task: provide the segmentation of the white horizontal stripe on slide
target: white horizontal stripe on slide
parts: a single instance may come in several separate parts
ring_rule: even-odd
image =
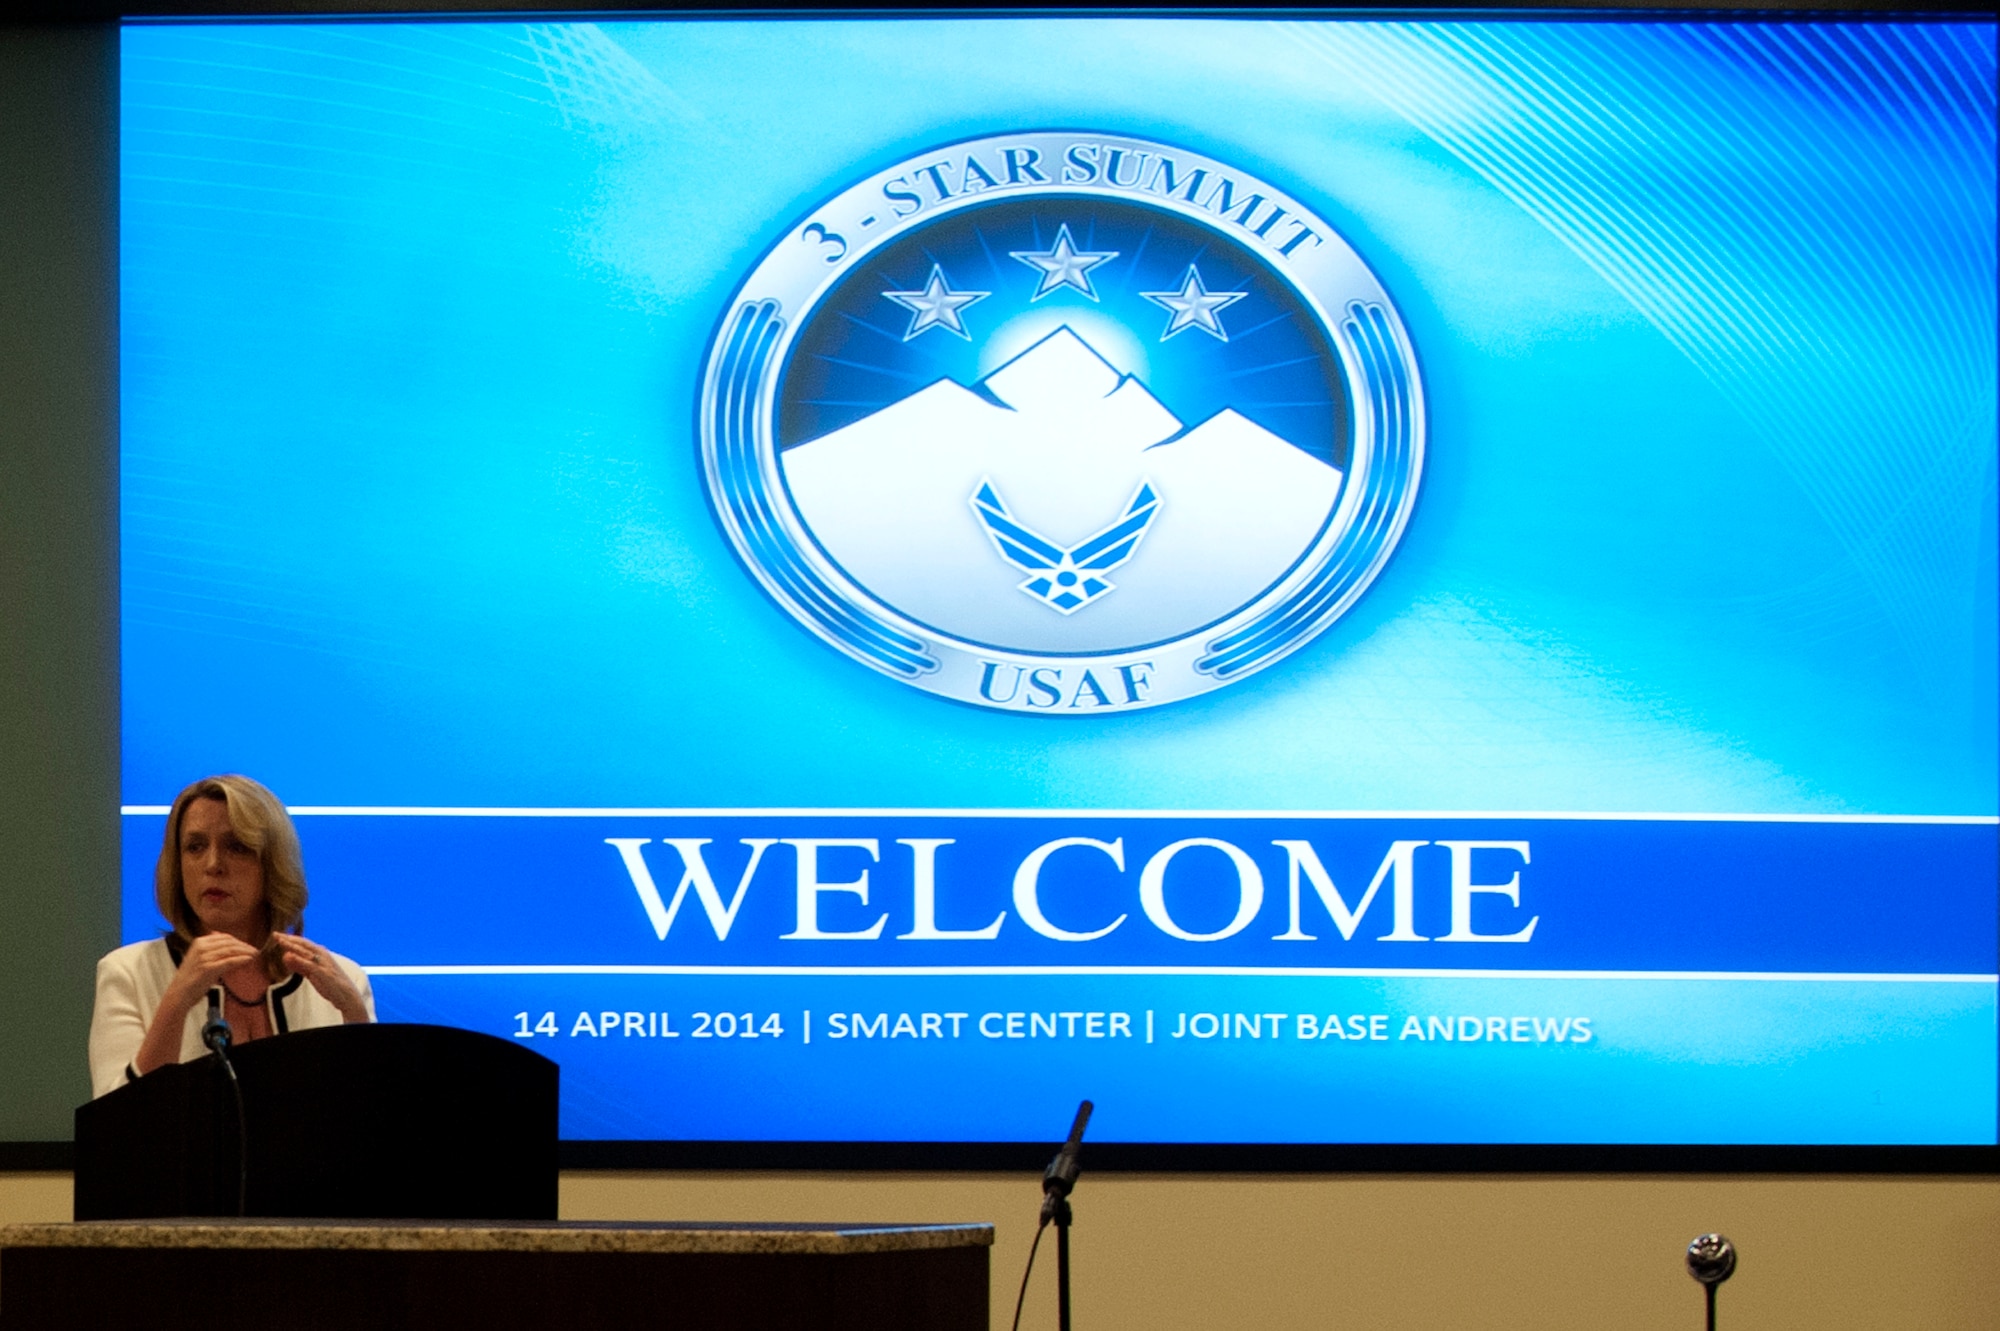
[[[1352,811],[1268,810],[905,808],[772,807],[767,808],[342,806],[290,806],[291,815],[306,817],[636,818],[751,817],[961,817],[1009,819],[1249,819],[1396,820],[1454,819],[1858,824],[2000,825],[2000,816],[1929,814],[1729,813],[1557,811],[1359,810]],[[165,816],[170,805],[123,805],[119,811],[126,816]]]
[[[1146,976],[1317,978],[1498,979],[1616,981],[1652,980],[1701,981],[2000,984],[2000,974],[1655,971],[1609,970],[1490,970],[1414,968],[1355,968],[1077,965],[1073,966],[868,966],[497,964],[493,965],[386,965],[362,967],[370,976],[754,976],[849,977]]]

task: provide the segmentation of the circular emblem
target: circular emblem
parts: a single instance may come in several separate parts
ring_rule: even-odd
[[[1382,285],[1336,232],[1295,198],[1223,162],[1156,142],[1084,131],[990,136],[935,149],[874,174],[829,199],[767,252],[734,297],[707,356],[699,426],[711,504],[730,541],[768,594],[805,627],[853,659],[917,688],[978,706],[1072,718],[1160,705],[1230,684],[1280,659],[1318,635],[1356,600],[1392,552],[1415,500],[1424,443],[1423,399],[1410,341]]]

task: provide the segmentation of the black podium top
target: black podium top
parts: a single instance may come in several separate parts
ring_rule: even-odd
[[[321,1028],[250,1042],[231,1053],[242,1087],[247,1155],[246,1215],[345,1218],[467,1220],[553,1220],[557,1205],[558,1065],[522,1046],[484,1034],[427,1025],[368,1024]],[[225,1071],[214,1056],[163,1068],[77,1109],[75,1217],[86,1220],[235,1215],[239,1158],[235,1107]]]

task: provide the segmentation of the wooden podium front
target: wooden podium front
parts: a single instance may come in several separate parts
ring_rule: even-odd
[[[173,1331],[270,1324],[303,1331],[407,1328],[411,1331],[586,1331],[590,1328],[758,1331],[764,1327],[820,1331],[987,1330],[991,1225],[288,1221],[201,1218],[0,1227],[0,1331],[65,1331],[136,1325]]]

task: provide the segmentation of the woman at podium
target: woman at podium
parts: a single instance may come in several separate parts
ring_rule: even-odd
[[[179,793],[171,808],[155,873],[156,901],[173,930],[164,937],[119,948],[99,960],[89,1048],[94,1097],[103,1095],[159,1067],[206,1055],[200,1032],[212,1009],[225,1018],[235,1044],[300,1029],[375,1020],[370,981],[358,966],[299,935],[308,894],[297,833],[282,803],[265,786],[237,774],[198,780]]]

